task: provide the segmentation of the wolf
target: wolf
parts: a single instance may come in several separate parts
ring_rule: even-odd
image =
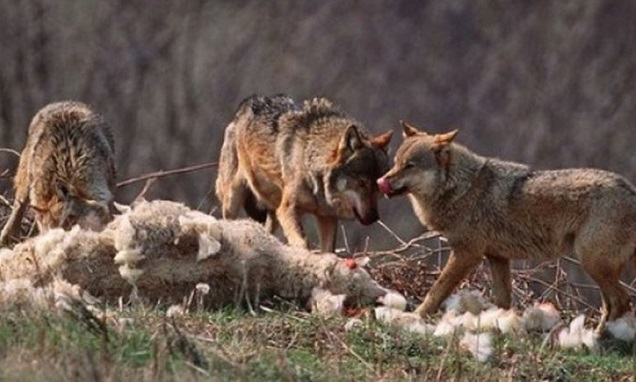
[[[267,229],[272,233],[280,225],[290,245],[307,248],[308,244],[301,222],[302,215],[308,213],[315,216],[320,236],[320,247],[323,252],[334,252],[338,219],[357,219],[366,226],[379,218],[377,208],[378,191],[376,181],[389,167],[388,148],[391,132],[371,137],[359,122],[344,114],[329,99],[315,98],[298,104],[287,96],[278,95],[273,97],[255,96],[247,98],[240,104],[233,120],[226,129],[219,162],[219,171],[216,182],[216,192],[222,206],[223,218],[235,219],[243,206],[248,215],[266,221]]]
[[[425,225],[440,232],[448,239],[452,252],[442,272],[416,311],[422,315],[433,313],[468,273],[475,269],[485,256],[488,261],[492,276],[494,303],[508,309],[511,304],[511,260],[521,259],[552,260],[564,255],[574,255],[601,290],[603,303],[602,315],[597,330],[602,332],[607,321],[617,319],[630,310],[630,297],[619,282],[622,271],[630,260],[636,260],[636,189],[629,181],[615,173],[594,169],[534,170],[526,165],[480,156],[454,141],[458,130],[440,134],[428,134],[403,121],[404,140],[396,152],[394,166],[377,181],[381,192],[388,196],[408,194],[417,217]]]
[[[110,128],[101,116],[83,103],[70,101],[50,103],[36,113],[29,126],[26,144],[22,152],[14,181],[15,200],[12,212],[0,235],[0,245],[6,245],[19,238],[21,221],[23,215],[28,206],[34,211],[38,228],[41,233],[57,227],[68,229],[77,223],[84,228],[98,230],[104,227],[112,218],[116,176],[114,142]]]

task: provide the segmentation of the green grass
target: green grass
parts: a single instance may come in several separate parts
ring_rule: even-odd
[[[543,347],[540,336],[514,336],[494,335],[494,355],[487,363],[479,363],[460,348],[458,338],[436,338],[408,333],[366,318],[362,325],[349,332],[344,330],[345,318],[323,319],[290,309],[254,315],[232,310],[209,312],[197,312],[174,318],[166,318],[164,312],[141,308],[128,308],[121,312],[112,312],[101,322],[85,312],[61,315],[55,312],[28,313],[5,307],[0,317],[0,380],[65,381],[106,380],[119,381],[142,380],[232,380],[323,381],[428,380],[583,380],[587,381],[634,380],[635,367],[632,347],[625,344],[606,342],[600,352],[581,350],[559,350]]]

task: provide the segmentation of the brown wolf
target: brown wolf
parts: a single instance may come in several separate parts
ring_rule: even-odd
[[[0,236],[0,244],[5,245],[11,240],[19,239],[21,220],[27,205],[35,211],[39,231],[43,232],[56,227],[68,229],[77,223],[84,228],[99,229],[111,220],[116,177],[113,138],[109,128],[101,116],[92,111],[87,105],[77,102],[60,102],[47,105],[36,114],[29,127],[27,141],[21,156],[17,172],[14,179],[15,199],[13,211]]]
[[[586,272],[600,285],[603,301],[603,312],[598,329],[602,330],[606,321],[619,318],[630,309],[630,298],[618,282],[621,272],[629,261],[636,259],[636,188],[625,179],[614,173],[593,169],[571,169],[548,171],[537,171],[523,165],[480,156],[453,141],[457,131],[431,136],[403,122],[405,139],[396,153],[394,167],[378,181],[379,189],[388,196],[408,193],[416,214],[422,223],[446,236],[453,251],[441,274],[417,310],[422,315],[434,312],[466,275],[476,267],[484,257],[488,259],[492,275],[494,300],[497,305],[508,309],[511,304],[511,280],[510,261],[516,259],[551,260],[563,255],[572,254],[578,258]]]
[[[387,147],[391,137],[391,132],[370,138],[358,122],[345,115],[326,99],[311,99],[300,106],[287,96],[280,95],[272,97],[252,96],[241,103],[233,121],[227,126],[219,164],[219,173],[216,183],[216,193],[221,202],[223,218],[235,218],[243,205],[248,215],[262,219],[267,216],[267,228],[273,232],[279,222],[290,244],[297,246],[308,247],[301,223],[302,214],[311,212],[317,219],[322,251],[330,252],[334,249],[338,219],[357,219],[364,224],[370,224],[378,219],[376,179],[388,169]]]

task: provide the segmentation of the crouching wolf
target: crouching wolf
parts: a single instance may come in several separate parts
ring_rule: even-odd
[[[488,261],[492,275],[494,300],[497,305],[508,309],[511,304],[511,278],[510,261],[516,259],[551,260],[563,255],[572,254],[576,256],[586,271],[601,288],[604,310],[597,330],[602,331],[606,322],[620,317],[630,309],[630,297],[618,282],[621,272],[629,261],[636,259],[636,188],[625,179],[614,173],[593,169],[569,169],[549,171],[537,171],[523,165],[480,156],[453,141],[457,131],[432,136],[403,122],[404,140],[396,153],[394,166],[378,182],[380,190],[388,196],[408,193],[416,214],[422,223],[446,236],[453,251],[441,274],[417,310],[422,315],[434,312],[466,275],[478,266],[484,256]]]
[[[391,132],[370,138],[359,123],[339,111],[330,101],[320,98],[309,100],[300,105],[284,95],[271,97],[254,96],[242,101],[233,120],[226,129],[219,162],[219,172],[216,182],[216,193],[221,203],[223,218],[236,218],[242,206],[251,217],[263,217],[262,211],[266,211],[268,231],[273,232],[279,223],[289,243],[295,246],[308,247],[300,219],[305,212],[316,216],[322,251],[330,252],[334,249],[338,219],[357,219],[366,226],[378,220],[376,180],[388,169],[387,147],[391,137]]]
[[[98,230],[111,220],[116,179],[113,138],[108,126],[101,116],[91,110],[87,105],[76,102],[60,102],[47,105],[35,115],[29,127],[27,141],[22,153],[14,180],[15,200],[13,210],[0,235],[0,245],[6,245],[12,240],[19,239],[22,216],[28,206],[35,211],[36,220],[40,233],[58,227],[68,229],[77,223],[84,228]]]

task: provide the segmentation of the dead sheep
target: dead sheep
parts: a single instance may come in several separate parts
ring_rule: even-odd
[[[276,296],[310,306],[314,288],[324,289],[334,295],[344,295],[343,303],[346,307],[381,303],[403,309],[406,302],[401,295],[386,289],[377,284],[362,267],[364,261],[340,258],[333,254],[316,254],[306,250],[287,246],[271,235],[260,225],[248,220],[224,221],[190,209],[182,204],[166,201],[142,201],[114,219],[102,232],[87,231],[76,227],[70,231],[54,230],[16,246],[10,255],[5,253],[0,259],[0,280],[28,277],[37,285],[46,284],[58,276],[106,302],[115,303],[121,297],[135,296],[145,302],[168,304],[180,303],[196,289],[197,284],[206,283],[210,289],[201,299],[206,308],[217,308],[225,306],[256,306],[266,300]]]

